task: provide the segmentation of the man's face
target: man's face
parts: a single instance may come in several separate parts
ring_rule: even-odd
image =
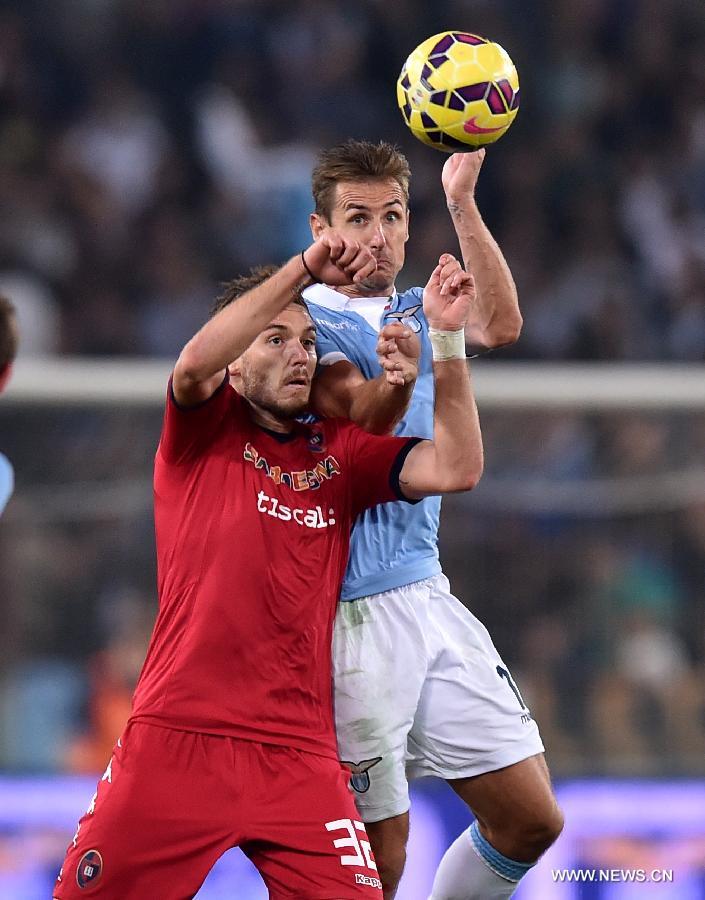
[[[290,304],[264,329],[245,352],[230,366],[229,371],[235,387],[248,401],[280,420],[292,419],[304,411],[308,403],[313,375],[316,367],[315,330],[313,322],[305,308],[297,304]]]
[[[330,221],[314,213],[311,217],[311,225],[314,238],[318,238],[327,228],[334,228],[345,236],[358,241],[371,250],[377,262],[377,270],[362,283],[354,286],[356,293],[371,296],[383,296],[391,293],[397,275],[403,265],[405,256],[405,244],[408,239],[408,208],[401,188],[395,179],[365,181],[340,182],[336,185]]]

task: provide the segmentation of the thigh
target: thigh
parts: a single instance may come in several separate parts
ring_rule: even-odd
[[[415,720],[409,735],[407,769],[409,777],[433,775],[446,779],[471,777],[508,766],[544,751],[537,727],[515,681],[496,649],[485,627],[449,591],[447,579],[438,575],[429,606],[429,639],[434,643],[434,651],[422,691]]]
[[[211,867],[233,841],[227,826],[218,824],[218,817],[214,810],[213,797],[222,796],[214,773],[211,777],[201,735],[133,723],[129,725],[116,746],[109,764],[69,847],[53,896],[59,900],[96,896],[104,900],[140,900],[146,897],[158,897],[162,900],[185,900],[195,895]]]
[[[310,900],[382,900],[381,885],[364,824],[360,820],[348,785],[349,774],[338,761],[295,750],[258,745],[261,756],[259,802],[248,829],[248,839],[241,847],[259,870],[272,898],[279,900],[302,898]]]
[[[518,825],[525,816],[533,819],[544,818],[547,812],[553,812],[557,807],[551,784],[548,768],[542,753],[507,767],[472,778],[466,778],[448,781],[450,785],[472,810],[478,819],[493,829],[502,828],[508,821]]]
[[[341,761],[352,771],[351,781],[360,813],[365,822],[379,821],[405,812],[410,806],[404,765],[408,734],[414,719],[426,670],[426,649],[423,635],[415,616],[417,599],[427,582],[420,583],[360,600],[340,602],[336,618],[333,646],[336,727]]]

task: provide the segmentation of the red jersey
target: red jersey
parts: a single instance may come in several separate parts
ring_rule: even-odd
[[[277,435],[252,422],[248,404],[226,381],[207,402],[195,407],[180,408],[169,391],[161,438],[155,461],[154,484],[159,601],[159,612],[145,662],[134,696],[132,718],[184,730],[226,735],[337,756],[332,707],[331,644],[335,609],[348,556],[349,537],[354,518],[365,508],[400,498],[397,475],[415,439],[373,436],[344,419],[319,420],[312,425],[297,424],[290,435]]]

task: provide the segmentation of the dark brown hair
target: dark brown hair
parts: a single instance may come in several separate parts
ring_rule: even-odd
[[[336,184],[340,182],[381,180],[394,179],[402,190],[406,204],[409,198],[409,185],[411,174],[407,159],[397,147],[385,142],[374,143],[352,139],[323,151],[319,155],[317,164],[312,173],[312,191],[316,213],[330,221],[333,204],[333,196]]]
[[[211,316],[215,315],[231,303],[269,278],[282,267],[272,264],[252,268],[246,275],[241,275],[230,281],[223,284],[223,292],[215,300],[211,310]],[[292,294],[291,302],[299,304],[307,309],[306,304],[300,293],[297,291]]]
[[[11,302],[5,297],[0,294],[0,371],[13,362],[17,353],[18,343],[18,333],[15,309]]]

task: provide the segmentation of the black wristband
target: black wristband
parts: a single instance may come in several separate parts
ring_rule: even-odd
[[[314,283],[321,283],[320,279],[319,279],[312,273],[307,264],[305,260],[305,255],[304,257],[305,250],[301,250],[301,258],[302,264],[308,276],[312,281]]]

